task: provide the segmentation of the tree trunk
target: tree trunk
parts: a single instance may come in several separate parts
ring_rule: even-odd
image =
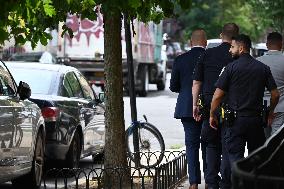
[[[130,179],[130,170],[124,168],[127,168],[126,143],[125,137],[124,116],[123,91],[122,57],[121,36],[121,15],[119,11],[114,13],[104,12],[104,56],[105,65],[104,69],[105,73],[105,82],[106,80],[105,91],[106,96],[105,99],[106,111],[105,118],[106,116],[105,124],[106,128],[105,151],[105,160],[104,165],[106,169],[111,168],[116,168],[118,167],[126,169],[124,170],[120,170],[116,172],[112,171],[106,171],[104,179],[105,183],[105,188],[120,188],[119,185],[122,184],[123,188],[127,188],[128,182]],[[120,183],[119,178],[123,173],[123,183]]]

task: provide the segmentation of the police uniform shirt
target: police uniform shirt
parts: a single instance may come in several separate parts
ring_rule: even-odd
[[[206,101],[211,101],[211,99],[214,93],[215,89],[215,84],[217,80],[219,77],[221,70],[229,63],[233,61],[233,59],[229,51],[230,47],[231,47],[230,43],[224,42],[223,43],[216,47],[207,49],[204,54],[204,56],[200,58],[200,62],[196,65],[193,75],[193,79],[197,81],[202,81],[202,90],[206,98],[209,94],[210,98]]]
[[[241,112],[249,112],[256,113],[262,111],[263,98],[265,87],[270,91],[277,88],[275,81],[272,75],[269,67],[253,58],[248,54],[243,54],[236,60],[226,66],[226,67],[220,76],[216,84],[216,87],[226,92],[227,92],[228,103],[231,109]]]

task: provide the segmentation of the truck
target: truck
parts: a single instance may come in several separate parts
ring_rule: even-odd
[[[71,66],[75,67],[81,71],[87,79],[91,85],[100,86],[103,91],[105,82],[104,73],[104,37],[103,18],[102,14],[98,13],[97,20],[93,21],[86,19],[81,19],[75,15],[68,15],[68,17],[65,24],[72,29],[74,35],[72,39],[66,32],[63,38],[58,38],[58,61]],[[133,23],[132,32],[136,33],[132,39],[133,63],[134,68],[135,88],[137,94],[143,97],[147,96],[149,89],[149,84],[156,84],[158,90],[164,90],[166,83],[166,58],[163,51],[163,45],[162,22],[156,25],[152,22],[145,24],[134,19]],[[124,28],[122,28],[121,35],[122,52],[123,82],[124,91],[127,93],[128,89],[128,76],[125,36]],[[61,30],[57,35],[61,35]]]

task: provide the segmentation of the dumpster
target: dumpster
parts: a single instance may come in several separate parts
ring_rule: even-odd
[[[265,144],[256,150],[246,157],[234,163],[232,169],[232,179],[233,189],[284,189],[284,124],[276,133],[267,140]]]

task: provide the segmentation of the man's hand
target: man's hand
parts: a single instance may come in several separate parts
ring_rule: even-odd
[[[193,105],[193,116],[195,120],[196,121],[200,121],[201,120],[201,116],[199,112],[199,107],[197,105]]]
[[[210,115],[210,120],[209,118],[210,126],[210,127],[216,130],[217,130],[218,122],[218,120],[216,116],[214,115],[215,116]]]
[[[275,117],[275,114],[273,112],[269,112],[268,118],[268,122],[267,123],[269,127],[270,125],[270,128]]]

